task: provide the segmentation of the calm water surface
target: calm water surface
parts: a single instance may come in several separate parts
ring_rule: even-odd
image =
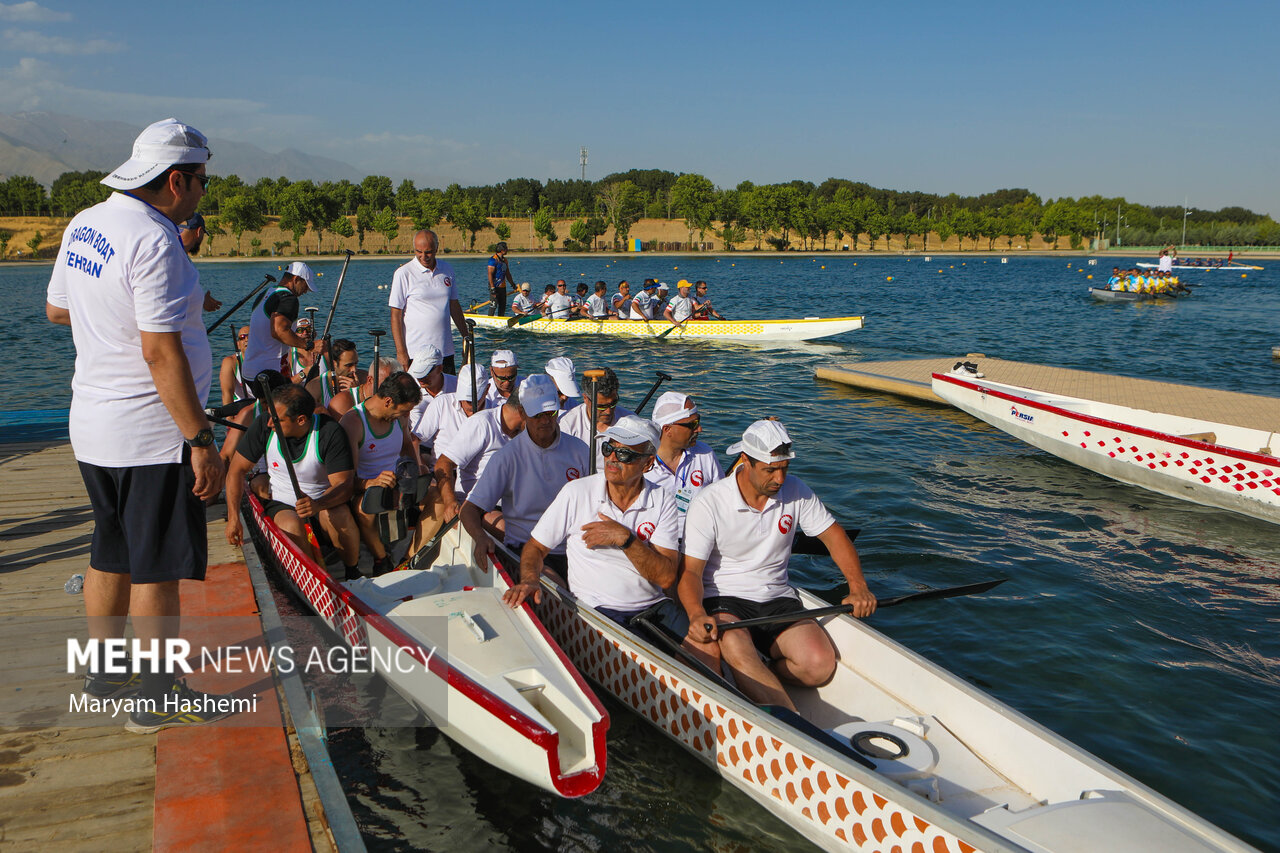
[[[512,275],[539,288],[561,276],[570,281],[706,278],[718,308],[732,318],[865,314],[867,328],[832,339],[778,348],[545,337],[516,331],[482,336],[482,347],[508,346],[531,368],[556,355],[569,355],[579,367],[611,365],[623,379],[623,403],[637,403],[659,368],[677,377],[672,387],[695,395],[703,412],[704,438],[722,451],[751,420],[769,413],[784,419],[798,444],[793,471],[812,485],[840,518],[864,530],[857,543],[873,589],[885,595],[1000,576],[1012,578],[991,595],[886,610],[873,617],[877,628],[1254,845],[1280,850],[1275,801],[1280,782],[1279,527],[1123,486],[1046,455],[960,413],[847,390],[812,378],[817,364],[972,353],[1279,396],[1280,369],[1269,354],[1280,341],[1278,272],[1185,272],[1196,296],[1158,305],[1098,305],[1087,299],[1087,273],[1104,278],[1112,260],[1080,271],[1077,259],[949,257],[821,258],[795,257],[517,259]],[[612,718],[608,777],[597,793],[576,802],[549,797],[480,763],[428,728],[346,729],[332,733],[333,758],[373,849],[794,849],[799,838],[614,702],[606,702]],[[72,350],[68,331],[45,324],[42,303],[49,267],[4,267],[0,271],[6,303],[0,334],[15,381],[0,384],[0,437],[50,417],[14,414],[20,410],[66,410]],[[386,284],[396,261],[352,262],[334,329],[368,349],[366,329],[386,326]],[[202,281],[229,306],[277,264],[202,264]],[[799,580],[818,591],[837,586],[840,574],[821,559],[797,558]],[[484,261],[454,260],[465,298],[483,299]],[[326,310],[341,264],[325,261],[316,305]],[[214,352],[228,351],[231,333],[218,330]]]

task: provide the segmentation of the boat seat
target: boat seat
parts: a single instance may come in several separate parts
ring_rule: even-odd
[[[889,721],[851,720],[829,730],[830,734],[873,762],[877,771],[894,780],[921,779],[932,775],[939,759],[938,753],[926,740],[929,726],[922,717],[900,717]]]

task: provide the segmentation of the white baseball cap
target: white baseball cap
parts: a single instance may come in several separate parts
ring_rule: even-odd
[[[464,364],[459,370],[456,394],[459,402],[471,400],[473,393],[471,364]],[[475,366],[475,397],[482,399],[485,394],[485,389],[489,379],[486,369],[480,365]]]
[[[742,440],[729,446],[727,452],[732,456],[743,453],[755,460],[767,463],[786,461],[795,458],[791,438],[781,422],[770,420],[758,420],[750,425],[744,433]]]
[[[582,393],[575,377],[575,368],[572,360],[566,357],[559,357],[549,360],[546,364],[545,369],[546,373],[554,382],[559,391],[567,397],[576,398],[582,397]]]
[[[656,426],[650,420],[634,415],[627,415],[619,419],[603,432],[604,438],[613,439],[625,445],[634,446],[648,443],[656,449],[660,441],[660,435]]]
[[[196,129],[172,117],[152,124],[143,130],[135,140],[130,158],[101,180],[102,184],[115,189],[126,190],[141,187],[172,166],[178,165],[207,163],[211,155],[206,137]]]
[[[517,366],[518,362],[516,356],[512,350],[496,350],[491,357],[491,366],[504,368]]]
[[[666,282],[662,282],[658,284],[658,288],[659,292],[669,291],[669,287]]]
[[[314,273],[307,263],[299,261],[291,262],[285,273],[296,276],[305,280],[309,291],[316,292],[316,287],[314,283],[315,277]]]
[[[517,392],[520,405],[527,417],[531,417],[548,412],[555,412],[559,410],[560,406],[555,383],[550,377],[544,374],[533,374],[521,381]]]
[[[673,424],[686,418],[696,415],[698,411],[696,404],[692,404],[688,395],[673,391],[662,394],[655,403],[653,421],[659,427]]]
[[[435,347],[427,344],[424,348],[414,353],[411,358],[411,364],[408,370],[409,374],[416,379],[421,380],[436,367],[443,363],[443,354]]]

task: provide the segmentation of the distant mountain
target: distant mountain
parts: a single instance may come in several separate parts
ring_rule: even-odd
[[[26,112],[0,115],[0,178],[18,174],[31,175],[48,187],[62,172],[92,170],[110,171],[126,159],[141,128],[121,122],[93,120],[47,112]],[[210,138],[210,147],[214,155],[208,167],[209,173],[221,175],[235,174],[248,183],[263,177],[286,177],[292,180],[362,180],[366,174],[347,163],[291,149],[272,153],[250,144]]]

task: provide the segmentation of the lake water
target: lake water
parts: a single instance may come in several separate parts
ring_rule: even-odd
[[[678,377],[669,387],[695,395],[703,414],[704,438],[722,453],[750,420],[778,415],[793,433],[799,455],[791,470],[812,485],[839,517],[862,530],[858,545],[872,589],[883,595],[1008,575],[1009,581],[988,595],[885,610],[872,618],[877,628],[1208,819],[1259,847],[1280,849],[1275,803],[1280,784],[1280,639],[1280,527],[1174,500],[1116,483],[1051,457],[958,412],[845,389],[812,378],[820,363],[985,353],[989,356],[1280,396],[1280,367],[1271,358],[1280,306],[1277,272],[1184,272],[1196,295],[1165,304],[1094,305],[1084,288],[1105,279],[1112,259],[1080,270],[1081,259],[964,256],[841,258],[785,256],[512,259],[513,277],[541,287],[561,276],[571,282],[707,279],[719,311],[733,318],[865,315],[867,328],[823,341],[772,348],[701,343],[546,337],[518,331],[481,335],[482,350],[512,347],[528,372],[555,355],[571,356],[578,368],[611,365],[623,380],[623,404],[638,402],[659,369]],[[617,704],[606,702],[612,719],[608,776],[599,791],[576,802],[551,798],[477,761],[428,728],[346,729],[332,733],[333,759],[372,849],[795,849],[799,838]],[[43,292],[50,268],[0,266],[0,283],[13,309],[0,318],[0,334],[15,381],[0,384],[0,438],[54,431],[67,404],[72,352],[69,332],[43,321]],[[334,332],[356,339],[367,362],[369,327],[386,327],[386,285],[397,261],[363,260],[351,263]],[[229,306],[278,264],[203,264],[202,281]],[[797,558],[797,576],[814,590],[835,587],[840,575],[820,558]],[[485,298],[483,259],[455,261],[464,301]],[[316,304],[323,319],[341,264],[326,260]],[[230,350],[229,331],[215,334],[216,354]]]

